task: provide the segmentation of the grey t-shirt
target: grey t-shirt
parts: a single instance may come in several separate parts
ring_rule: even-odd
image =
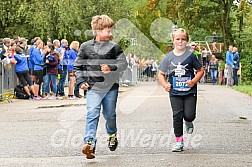
[[[202,66],[198,59],[196,57],[191,51],[187,50],[186,50],[184,54],[180,56],[176,56],[172,50],[160,63],[159,70],[167,74],[168,76],[168,80],[171,84],[171,87],[170,96],[182,96],[190,94],[196,94],[197,92],[197,87],[196,83],[195,86],[191,88],[187,87],[186,81],[194,78],[195,74],[194,70],[199,70]]]

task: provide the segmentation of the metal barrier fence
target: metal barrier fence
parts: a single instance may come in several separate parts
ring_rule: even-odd
[[[136,66],[138,65],[133,65],[132,67],[127,69],[123,72],[121,80],[122,84],[123,85],[127,86],[132,85],[136,86],[138,82],[146,81],[150,81],[150,80],[154,81],[158,78],[156,76],[157,72],[156,70],[156,74],[150,69],[152,68],[140,67]]]
[[[17,77],[15,72],[15,68],[14,65],[8,64],[6,64],[2,61],[0,61],[0,101],[4,101],[6,100],[10,103],[12,102],[10,98],[12,96],[13,96],[14,89],[17,84]]]

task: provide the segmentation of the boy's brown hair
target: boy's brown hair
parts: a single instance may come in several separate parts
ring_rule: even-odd
[[[111,28],[113,27],[115,23],[114,22],[109,16],[105,15],[97,15],[93,17],[92,18],[91,25],[94,35],[96,35],[96,31],[99,30],[103,30],[105,28]]]

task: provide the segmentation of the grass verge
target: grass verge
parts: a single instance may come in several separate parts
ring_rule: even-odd
[[[252,85],[240,85],[238,86],[233,86],[232,88],[236,90],[249,95],[252,96]]]

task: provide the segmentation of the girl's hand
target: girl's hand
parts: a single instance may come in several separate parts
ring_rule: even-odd
[[[164,85],[163,86],[164,88],[168,93],[171,89],[171,85],[172,84],[168,83]]]
[[[188,87],[192,88],[195,84],[192,80],[187,80],[186,82],[188,86]]]

